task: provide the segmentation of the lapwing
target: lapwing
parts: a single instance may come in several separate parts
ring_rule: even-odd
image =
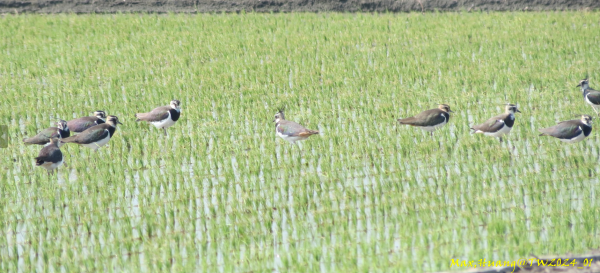
[[[501,143],[503,141],[502,136],[509,134],[514,124],[515,120],[515,113],[518,112],[520,113],[517,106],[513,104],[506,104],[504,114],[498,115],[489,119],[485,122],[479,125],[475,125],[470,129],[474,130],[474,133],[480,133],[486,135],[484,136],[498,137]]]
[[[585,101],[592,106],[592,107],[598,116],[599,114],[597,109],[600,108],[600,91],[596,90],[593,89],[589,87],[589,81],[586,75],[586,78],[580,81],[579,85],[576,87],[580,87],[582,91],[583,95]]]
[[[50,144],[43,147],[36,158],[36,165],[44,168],[47,170],[49,175],[58,167],[63,164],[63,155],[59,147],[60,138],[55,136],[55,137],[50,138]]]
[[[293,121],[285,120],[284,111],[280,110],[275,116],[276,130],[276,135],[289,142],[294,145],[296,141],[304,140],[315,134],[319,134],[319,131],[311,130],[307,129],[301,125]]]
[[[437,108],[424,111],[415,116],[397,120],[402,124],[404,124],[418,127],[426,131],[430,132],[433,136],[433,132],[445,125],[449,121],[450,117],[449,113],[453,112],[447,104],[439,104]]]
[[[116,116],[109,115],[106,119],[106,123],[101,124],[91,127],[79,134],[74,136],[62,139],[61,142],[66,143],[74,143],[86,147],[93,149],[97,152],[97,149],[107,144],[115,132],[118,124],[122,124]]]
[[[84,117],[79,118],[68,121],[67,124],[69,128],[72,132],[79,133],[83,132],[84,131],[89,128],[99,124],[105,123],[106,118],[106,114],[103,110],[99,110],[94,112],[94,116],[90,116]]]
[[[179,100],[172,100],[168,106],[164,106],[153,109],[150,113],[136,113],[136,122],[141,121],[145,121],[152,124],[157,128],[160,129],[162,128],[166,137],[167,133],[166,129],[174,125],[179,118],[181,113],[180,102]]]
[[[50,127],[45,129],[33,137],[23,139],[23,143],[30,145],[34,144],[39,145],[45,145],[50,143],[50,138],[55,137],[61,138],[65,138],[70,136],[70,131],[66,121],[62,120],[58,120],[60,121],[56,123],[58,127]],[[58,143],[59,148],[63,143]]]
[[[589,136],[592,130],[592,117],[588,115],[582,115],[580,119],[570,120],[561,122],[554,126],[547,128],[542,129],[538,130],[542,133],[540,136],[551,136],[559,139],[564,142],[571,143],[575,143],[580,141]]]

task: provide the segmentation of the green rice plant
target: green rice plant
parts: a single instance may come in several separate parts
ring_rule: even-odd
[[[9,126],[10,146],[0,150],[0,272],[34,271],[201,271],[214,272],[283,271],[293,272],[374,271],[415,272],[464,269],[451,267],[451,259],[515,260],[533,254],[583,253],[599,247],[598,206],[599,140],[595,132],[581,143],[567,145],[555,139],[538,137],[537,130],[582,114],[593,114],[575,85],[589,73],[592,87],[597,86],[600,30],[597,12],[547,12],[543,13],[315,14],[244,14],[163,15],[145,14],[88,15],[10,15],[0,18],[0,124]],[[62,147],[66,163],[53,177],[33,165],[40,146],[24,146],[19,140],[51,125],[52,118],[73,119],[101,109],[123,121],[114,138],[97,152],[71,144]],[[469,133],[469,127],[503,111],[501,103],[517,103],[522,111],[511,134],[505,142]],[[448,103],[455,112],[448,125],[431,135],[417,129],[397,124],[396,120],[435,107],[437,103]],[[169,131],[169,138],[150,125],[135,122],[134,114],[168,104],[173,98],[182,101],[183,116]],[[275,137],[273,116],[282,105],[289,119],[321,132],[296,147]]]

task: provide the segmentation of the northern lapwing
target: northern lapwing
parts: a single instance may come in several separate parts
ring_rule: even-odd
[[[433,136],[433,132],[445,125],[449,121],[450,117],[449,113],[453,112],[447,104],[439,104],[437,108],[424,111],[415,116],[397,120],[402,124],[404,124],[418,127],[426,131],[430,132]]]
[[[284,111],[280,110],[275,116],[274,122],[276,123],[276,135],[289,142],[294,145],[296,141],[304,140],[315,134],[319,134],[319,131],[311,130],[307,129],[301,125],[293,121],[285,120]]]
[[[600,91],[596,90],[593,89],[589,87],[589,81],[586,75],[586,78],[580,81],[579,85],[576,87],[580,87],[585,101],[592,106],[597,115],[600,115],[597,109],[600,108]]]
[[[63,155],[59,147],[60,138],[55,136],[55,137],[50,138],[50,144],[43,147],[36,158],[36,165],[44,168],[47,170],[49,175],[58,167],[63,164]]]
[[[89,128],[99,124],[105,123],[106,118],[106,114],[103,110],[99,110],[94,112],[94,116],[90,116],[84,117],[79,118],[68,121],[67,124],[69,128],[72,132],[79,133],[83,132],[84,131]]]
[[[505,109],[505,113],[496,116],[489,119],[485,122],[479,125],[475,125],[470,129],[474,130],[474,133],[480,133],[486,135],[484,136],[498,137],[501,143],[503,141],[502,136],[509,134],[514,124],[515,120],[515,113],[518,112],[520,113],[517,106],[513,104],[506,104]]]
[[[580,141],[589,136],[592,130],[592,117],[588,115],[582,115],[580,119],[570,120],[561,122],[554,126],[547,128],[542,129],[538,130],[542,133],[540,136],[551,136],[559,139],[564,142],[571,143],[575,143]]]
[[[62,120],[58,120],[60,121],[56,123],[57,127],[50,127],[45,129],[33,137],[23,139],[23,143],[30,145],[45,145],[50,143],[50,138],[55,137],[62,138],[66,138],[70,136],[70,131],[66,121]],[[63,144],[58,143],[59,148]]]
[[[97,152],[97,149],[107,144],[115,132],[118,124],[122,124],[116,116],[108,115],[105,123],[101,124],[91,127],[79,134],[74,136],[62,139],[61,142],[66,143],[74,143],[86,147],[93,149]]]
[[[181,113],[180,102],[179,100],[172,100],[168,106],[164,106],[153,109],[150,113],[136,113],[136,122],[141,121],[145,121],[152,124],[157,128],[160,129],[162,128],[166,137],[167,133],[166,129],[174,125],[179,118]]]

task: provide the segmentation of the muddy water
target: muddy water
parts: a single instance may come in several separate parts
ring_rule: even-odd
[[[329,0],[240,0],[236,1],[192,0],[174,0],[170,1],[148,0],[129,1],[123,0],[18,0],[0,0],[0,13],[24,13],[28,12],[51,13],[60,13],[64,12],[83,13],[149,12],[156,13],[175,12],[192,13],[215,12],[238,12],[242,11],[269,12],[324,12],[328,11],[343,12],[403,12],[416,11],[420,12],[441,11],[504,11],[579,10],[591,10],[600,8],[600,1],[594,0],[459,0]]]

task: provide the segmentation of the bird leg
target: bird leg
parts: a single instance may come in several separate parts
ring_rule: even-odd
[[[503,142],[503,138],[501,137],[499,137],[499,142],[502,143]]]
[[[166,136],[168,136],[166,129],[166,128],[163,127],[162,129],[163,129],[165,137]]]
[[[596,107],[592,107],[598,116],[600,116],[600,115],[596,109]]]
[[[430,132],[430,136],[433,137],[433,132]]]

